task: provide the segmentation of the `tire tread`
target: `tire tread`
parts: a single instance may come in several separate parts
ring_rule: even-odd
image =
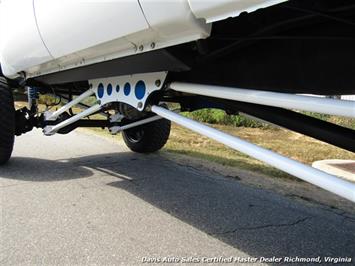
[[[15,127],[15,114],[14,103],[12,93],[9,87],[5,78],[0,76],[0,165],[4,164],[10,159],[12,152],[14,143]]]
[[[171,123],[169,120],[161,119],[129,130],[144,130],[144,135],[142,139],[138,142],[131,142],[126,135],[126,131],[123,131],[122,134],[124,140],[129,149],[135,152],[142,153],[150,153],[155,152],[161,149],[166,143],[170,135]]]

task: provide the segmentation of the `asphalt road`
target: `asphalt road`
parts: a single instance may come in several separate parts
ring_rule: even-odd
[[[142,155],[129,152],[125,147],[103,138],[75,132],[65,136],[44,137],[38,130],[17,139],[13,158],[10,164],[0,168],[1,216],[0,227],[0,265],[130,265],[141,264],[144,259],[168,257],[177,261],[186,259],[203,261],[209,258],[218,262],[219,257],[242,259],[266,257],[321,257],[324,263],[324,257],[349,257],[355,260],[355,215],[322,206],[307,205],[271,192],[246,186],[237,181],[206,171],[197,171],[168,159],[162,154]]]

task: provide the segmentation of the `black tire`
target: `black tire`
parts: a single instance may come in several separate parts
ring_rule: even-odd
[[[150,153],[155,152],[161,149],[166,143],[170,135],[171,123],[169,120],[161,119],[156,121],[126,130],[121,133],[126,144],[129,149],[135,152],[142,153]]]
[[[15,131],[15,111],[13,97],[12,93],[5,78],[0,76],[0,165],[4,164],[10,159],[12,152],[14,143]]]

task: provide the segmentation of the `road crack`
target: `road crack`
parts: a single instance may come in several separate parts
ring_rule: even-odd
[[[355,222],[355,216],[351,216],[351,214],[349,214],[349,212],[342,210],[334,206],[328,205],[317,201],[306,197],[293,194],[288,194],[284,196],[286,196],[290,198],[297,198],[301,200],[312,204],[315,205],[320,209],[331,213],[337,216],[339,216],[343,218],[343,222],[346,220],[351,222]]]
[[[231,230],[226,231],[218,233],[212,234],[215,235],[223,235],[235,233],[239,231],[257,230],[261,229],[270,228],[275,227],[273,228],[287,227],[294,226],[304,222],[312,218],[313,217],[304,217],[306,218],[299,219],[294,222],[289,223],[273,224],[269,224],[251,227],[242,227]]]

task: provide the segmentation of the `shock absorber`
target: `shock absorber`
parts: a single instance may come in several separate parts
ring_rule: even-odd
[[[29,109],[32,113],[36,113],[37,111],[37,106],[39,97],[39,93],[37,88],[35,87],[27,87],[28,101],[28,105]]]
[[[28,99],[28,108],[24,107],[20,109],[16,110],[16,121],[15,134],[16,136],[20,136],[20,135],[30,131],[35,127],[40,127],[40,118],[37,116],[38,106],[39,93],[37,88],[33,87],[26,87]]]

